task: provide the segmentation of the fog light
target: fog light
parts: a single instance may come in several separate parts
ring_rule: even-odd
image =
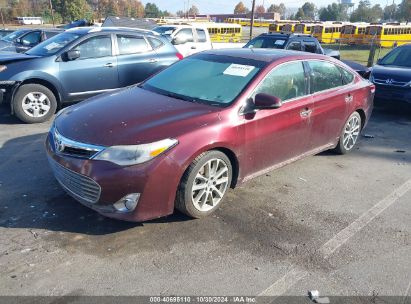
[[[140,193],[133,193],[127,195],[121,199],[113,205],[115,209],[119,212],[129,212],[133,211],[136,207],[138,203],[140,197]]]

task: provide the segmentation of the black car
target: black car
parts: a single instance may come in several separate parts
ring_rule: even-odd
[[[13,52],[22,53],[30,49],[35,46],[41,42],[46,40],[62,32],[62,29],[20,29],[9,34],[5,36],[0,39],[0,51]]]
[[[265,33],[249,41],[243,48],[263,48],[284,49],[289,50],[302,51],[326,55],[340,60],[340,55],[339,51],[328,49],[323,49],[322,47],[316,38],[310,35],[301,34],[283,33]]]
[[[2,29],[0,31],[0,38],[1,38],[15,31],[16,30]]]
[[[399,101],[411,103],[411,44],[405,44],[394,49],[382,58],[378,60],[376,65],[372,69],[370,79],[376,86],[375,98],[378,100],[391,101]]]

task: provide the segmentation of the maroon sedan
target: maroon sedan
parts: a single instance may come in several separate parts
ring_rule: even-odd
[[[341,62],[325,56],[291,51],[255,49],[233,49],[203,52],[180,61],[138,85],[96,97],[62,110],[57,116],[49,133],[46,145],[51,166],[59,183],[76,200],[106,216],[131,221],[142,221],[168,215],[176,208],[192,217],[199,218],[214,212],[222,202],[228,188],[296,160],[331,148],[341,155],[352,150],[371,114],[375,87]]]

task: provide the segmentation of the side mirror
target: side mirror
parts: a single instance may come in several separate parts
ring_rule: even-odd
[[[379,58],[376,63],[379,64],[381,64],[382,59],[380,58]]]
[[[264,93],[260,93],[255,96],[254,103],[255,109],[276,109],[281,107],[282,106],[282,102],[280,98]]]
[[[17,43],[21,44],[22,43],[21,38],[17,38],[16,40],[16,44]]]
[[[71,50],[65,53],[66,56],[65,56],[68,61],[72,61],[77,59],[80,58],[80,51],[78,50]]]
[[[176,36],[172,41],[173,46],[174,45],[178,45],[185,44],[187,41],[188,40],[180,36]]]
[[[20,40],[20,44],[22,44],[24,46],[30,46],[31,45],[29,41],[22,39],[24,40]]]

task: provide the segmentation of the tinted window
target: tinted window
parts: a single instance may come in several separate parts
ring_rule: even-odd
[[[149,41],[153,49],[157,49],[164,45],[164,43],[158,39],[150,37],[147,37],[147,38]]]
[[[272,37],[258,37],[253,39],[244,47],[251,48],[249,47],[258,48],[271,48],[282,49],[285,47],[286,41],[285,39]]]
[[[291,42],[288,47],[287,49],[292,50],[301,51],[301,42],[300,42],[294,41],[296,42]]]
[[[342,84],[342,79],[340,71],[338,67],[331,63],[323,61],[309,61],[308,63],[311,69],[311,91],[312,93],[321,91],[341,86]]]
[[[194,42],[193,33],[191,28],[185,28],[187,29],[182,29],[177,33],[175,37],[179,37],[188,42]]]
[[[196,29],[197,34],[198,38],[198,42],[207,42],[207,40],[206,35],[204,30],[200,29]]]
[[[396,66],[411,67],[411,48],[409,47],[401,47],[393,50],[384,57],[379,64],[382,65],[389,65]]]
[[[347,84],[351,83],[354,79],[354,75],[350,72],[344,69],[345,68],[340,68],[340,69],[342,76],[343,79],[342,80],[344,85]]]
[[[74,40],[80,37],[79,35],[72,33],[64,32],[49,39],[39,44],[28,51],[27,54],[31,55],[44,56],[51,55],[56,53]]]
[[[51,32],[47,31],[45,32],[44,32],[46,39],[48,39],[55,36],[61,32]]]
[[[305,77],[304,70],[302,62],[295,62],[282,65],[276,68],[267,76],[264,79],[260,84],[254,94],[260,93],[264,93],[272,95],[277,97],[284,101],[305,95]]]
[[[41,39],[41,32],[37,31],[38,32],[32,32],[22,37],[21,40],[25,44],[33,45],[36,44],[40,43]]]
[[[316,53],[317,51],[317,47],[316,43],[312,42],[304,42],[304,50],[305,52]]]
[[[16,38],[21,37],[25,32],[26,34],[27,30],[18,30],[16,31],[15,31],[3,37],[2,36],[2,40],[4,40],[10,42],[14,41]]]
[[[112,47],[111,40],[110,36],[95,36],[80,43],[75,49],[80,51],[80,59],[93,58],[103,57],[112,55]]]
[[[147,43],[143,37],[139,37],[123,35],[117,35],[117,41],[120,55],[129,54],[141,53],[146,52],[150,49]]]

